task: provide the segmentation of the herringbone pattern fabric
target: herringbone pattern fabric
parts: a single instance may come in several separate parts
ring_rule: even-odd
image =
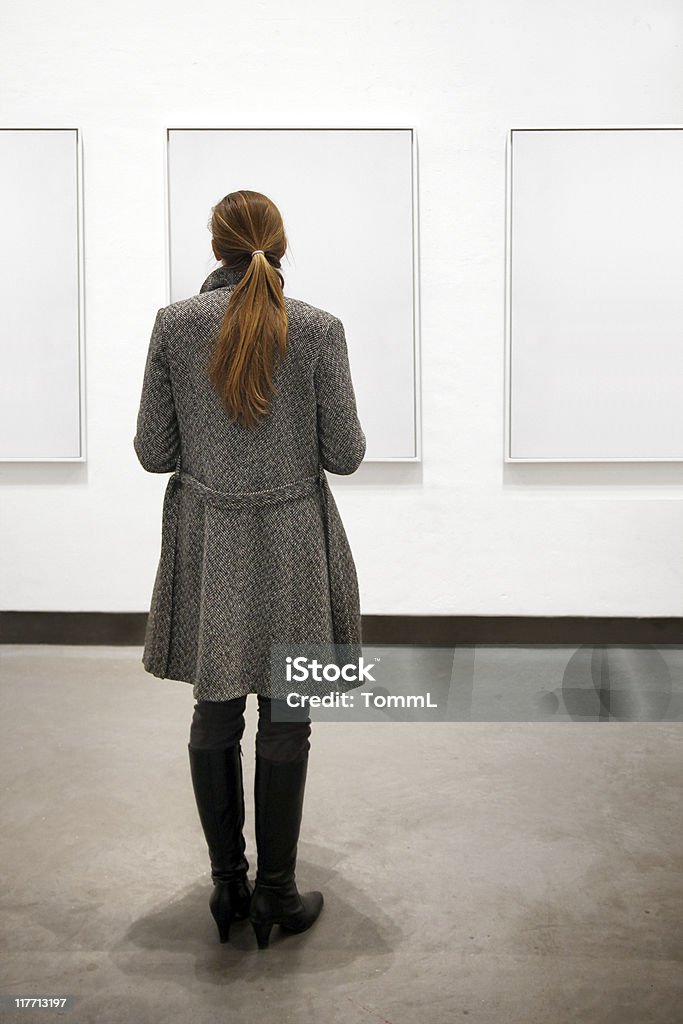
[[[289,325],[287,354],[275,371],[272,413],[254,430],[231,423],[208,378],[208,361],[227,301],[242,273],[219,266],[204,282],[198,295],[158,310],[149,346],[133,446],[141,465],[151,473],[172,472],[164,498],[160,557],[152,592],[142,662],[153,675],[192,683],[195,700],[226,700],[252,692],[270,696],[271,644],[291,643],[361,645],[359,585],[352,552],[324,470],[344,475],[356,471],[366,451],[365,436],[358,419],[343,326],[337,317],[302,301],[285,297]]]

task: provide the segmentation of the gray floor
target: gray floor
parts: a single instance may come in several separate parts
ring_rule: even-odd
[[[327,903],[317,924],[305,934],[280,939],[276,928],[269,951],[258,951],[249,924],[233,926],[232,942],[221,946],[208,911],[209,865],[191,789],[186,749],[193,697],[189,684],[152,678],[140,665],[141,648],[0,646],[2,721],[2,996],[69,996],[73,1004],[61,1015],[72,1022],[296,1022],[300,1024],[434,1024],[463,1020],[484,1024],[679,1024],[683,1019],[683,904],[681,728],[678,720],[566,720],[316,721],[314,727],[297,877],[301,887],[323,889]],[[538,665],[529,649],[495,650],[495,661],[506,666],[514,706],[514,681],[538,677]],[[251,800],[255,707],[250,700],[243,755],[247,782],[247,851],[255,868]],[[4,1011],[6,1020],[52,1019],[55,1010]]]

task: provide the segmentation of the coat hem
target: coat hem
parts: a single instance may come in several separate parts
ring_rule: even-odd
[[[164,680],[183,682],[194,687],[201,687],[203,681],[195,679],[184,674],[163,674],[161,669],[152,667],[150,663],[146,663],[143,657],[142,662],[145,671],[156,678]],[[253,683],[247,688],[243,687],[225,692],[225,696],[217,699],[229,700],[240,696],[252,694],[259,694],[263,696],[272,697],[272,687]],[[321,687],[321,695],[329,693],[344,693],[361,688],[364,682],[352,681],[346,681],[343,686],[330,682],[328,687],[323,691]],[[306,690],[298,690],[293,682],[290,692],[306,692]]]

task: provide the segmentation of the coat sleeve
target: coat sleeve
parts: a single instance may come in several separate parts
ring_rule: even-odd
[[[180,451],[180,441],[178,423],[173,397],[170,373],[164,341],[164,308],[158,310],[151,337],[145,366],[142,390],[133,445],[140,463],[147,472],[162,473],[173,471]]]
[[[334,317],[329,324],[322,341],[314,373],[317,408],[318,437],[321,463],[325,469],[335,474],[348,475],[356,471],[363,459],[366,449],[366,438],[358,419],[355,395],[351,377],[344,327],[340,319]]]

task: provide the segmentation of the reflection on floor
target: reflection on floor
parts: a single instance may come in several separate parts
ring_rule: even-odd
[[[485,1024],[675,1024],[683,1004],[683,894],[681,765],[681,648],[375,648],[376,681],[363,687],[379,695],[433,693],[437,709],[376,705],[336,719],[314,721],[297,875],[300,888],[321,888],[327,902],[311,931],[286,937],[275,930],[269,951],[259,951],[248,924],[234,925],[230,943],[220,946],[208,909],[209,863],[190,785],[187,743],[193,701],[191,685],[145,674],[139,648],[0,646],[0,695],[4,732],[0,755],[3,781],[2,997],[69,996],[65,1019],[75,1022],[295,1022],[299,1024],[438,1024],[462,1020]],[[251,794],[256,703],[249,700],[243,744],[250,874],[256,868]],[[21,1010],[21,1019],[45,1019],[46,1010]]]

